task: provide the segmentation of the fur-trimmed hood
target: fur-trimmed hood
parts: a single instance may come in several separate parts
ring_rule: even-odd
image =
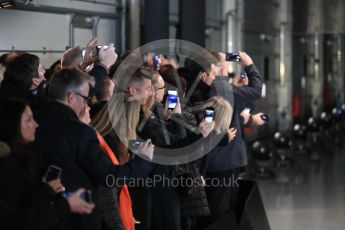
[[[0,158],[1,158],[5,157],[9,155],[11,151],[10,147],[4,142],[0,141]]]

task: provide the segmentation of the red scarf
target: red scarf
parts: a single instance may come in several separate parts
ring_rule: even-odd
[[[120,194],[119,195],[119,211],[125,230],[135,230],[133,213],[132,210],[131,198],[128,189],[126,185],[124,185],[121,190]],[[105,154],[108,156],[114,165],[119,165],[119,161],[117,159],[115,155],[106,142],[102,136],[97,132],[96,131],[98,140],[99,140],[100,146]]]

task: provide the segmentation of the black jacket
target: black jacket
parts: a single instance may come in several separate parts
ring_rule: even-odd
[[[23,229],[42,230],[63,230],[66,219],[70,213],[68,203],[61,195],[55,194],[49,186],[41,181],[40,177],[39,175],[31,172],[38,172],[38,170],[29,170],[29,166],[21,159],[12,153],[5,155],[2,147],[0,147],[0,179],[1,183],[0,196],[0,229],[5,230],[19,230]]]
[[[204,102],[209,99],[209,93],[212,87],[206,84],[201,80],[199,79],[195,79],[199,81],[196,87],[192,93],[189,99],[188,104],[193,106],[198,105]],[[194,89],[190,89],[188,90],[192,90]],[[187,96],[189,93],[188,91]]]
[[[96,230],[101,228],[101,221],[98,204],[98,185],[102,184],[106,186],[109,179],[124,178],[133,178],[144,177],[149,174],[151,168],[150,163],[138,157],[126,164],[118,166],[113,165],[101,149],[95,131],[92,127],[81,122],[73,110],[66,106],[58,102],[48,102],[39,109],[35,111],[36,117],[39,124],[36,134],[36,140],[42,154],[43,160],[47,165],[52,164],[56,165],[62,168],[61,180],[65,186],[67,191],[74,191],[81,187],[92,190],[94,200],[96,207],[90,215],[73,215],[70,221],[67,229],[88,229]]]
[[[231,104],[234,110],[230,127],[237,129],[236,138],[226,145],[217,147],[207,155],[207,172],[212,172],[225,171],[246,166],[247,164],[247,158],[246,147],[241,135],[240,116],[240,110],[245,105],[261,97],[262,83],[262,79],[257,69],[253,64],[245,68],[249,81],[248,86],[236,87],[229,84],[227,77],[217,77],[212,86],[209,96],[222,96]]]
[[[105,106],[107,106],[107,102],[106,100],[102,100],[100,101],[99,101],[91,105],[90,110],[90,116],[91,120],[95,118],[98,114],[104,107]]]
[[[45,99],[45,95],[44,90],[45,85],[44,81],[39,87],[40,88],[39,93],[36,89],[36,91],[32,91],[24,89],[20,87],[19,87],[7,79],[2,82],[0,89],[0,98],[17,98],[26,100],[30,102],[30,106],[33,110],[41,105]]]
[[[100,88],[100,87],[102,84],[102,82],[109,78],[108,73],[109,75],[109,70],[104,65],[100,64],[96,64],[93,68],[88,74],[94,77],[95,81],[95,85],[93,89],[91,89],[90,95],[94,95]]]

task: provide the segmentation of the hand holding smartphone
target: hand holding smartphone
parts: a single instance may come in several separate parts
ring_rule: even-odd
[[[168,104],[168,109],[172,109],[171,110],[175,109],[175,108],[177,104],[177,90],[168,90],[167,100]]]
[[[239,52],[233,52],[231,53],[226,53],[226,61],[239,62],[240,60],[240,56]]]
[[[262,114],[260,117],[263,121],[268,122],[269,120],[269,115],[265,114]]]
[[[44,181],[47,182],[49,182],[55,180],[60,179],[61,173],[62,173],[62,169],[60,167],[53,165],[49,165],[49,166],[44,177]]]
[[[128,143],[129,141],[128,146],[128,148],[132,150],[138,149],[140,145],[142,142],[142,141],[137,139],[135,140],[129,140]]]
[[[205,110],[205,114],[204,118],[205,122],[209,123],[213,122],[214,118],[214,108],[212,107],[207,107]]]
[[[81,198],[88,203],[92,203],[93,202],[92,195],[92,191],[90,190],[86,190],[82,193],[81,194]]]

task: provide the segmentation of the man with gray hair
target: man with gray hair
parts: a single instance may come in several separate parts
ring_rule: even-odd
[[[35,111],[35,117],[39,124],[36,141],[44,162],[47,166],[51,164],[58,166],[62,169],[61,180],[65,186],[67,192],[72,192],[81,187],[92,191],[92,199],[97,206],[89,216],[81,215],[72,215],[66,229],[77,229],[82,230],[86,229],[95,230],[101,229],[101,218],[98,203],[99,194],[97,194],[98,188],[100,184],[107,186],[115,186],[129,179],[134,178],[144,177],[148,175],[151,169],[149,162],[138,157],[136,157],[128,163],[121,165],[113,165],[102,151],[99,145],[95,130],[90,126],[80,121],[79,116],[88,104],[90,100],[89,94],[90,84],[92,78],[77,69],[64,69],[54,75],[49,86],[48,93],[53,100],[44,104],[42,107]],[[146,142],[142,153],[137,153],[142,157],[152,161],[153,149],[153,145]]]

